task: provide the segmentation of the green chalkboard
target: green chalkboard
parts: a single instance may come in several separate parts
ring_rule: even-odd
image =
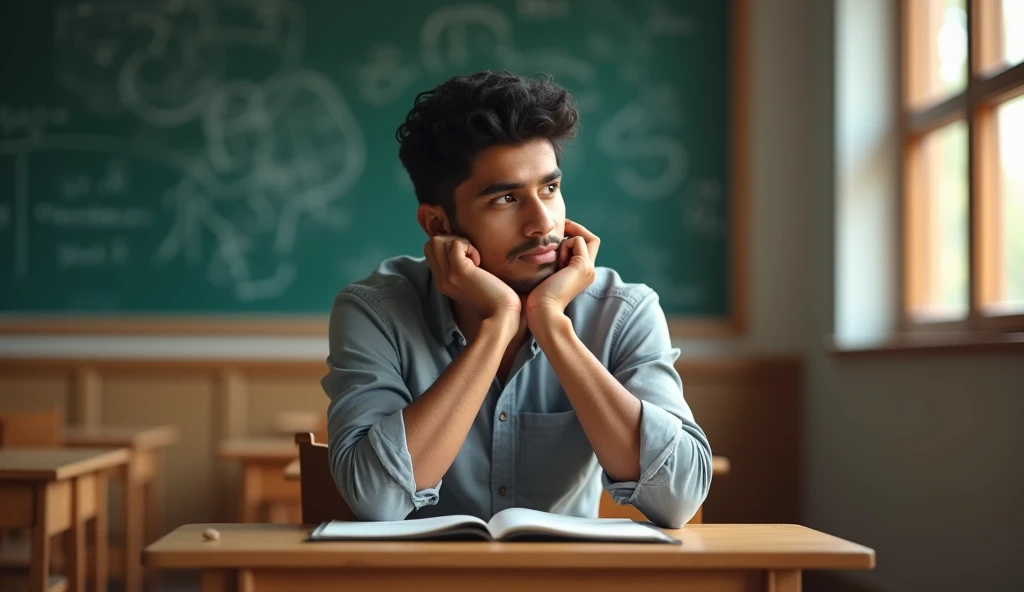
[[[725,1],[503,0],[484,2],[277,0],[101,0],[75,1],[4,2],[0,10],[0,52],[4,76],[0,99],[0,312],[57,316],[268,313],[278,315],[327,313],[336,290],[371,271],[381,259],[400,254],[422,255],[423,236],[414,220],[415,196],[398,159],[394,133],[417,93],[455,74],[502,68],[525,74],[548,73],[573,92],[582,112],[581,134],[565,153],[563,190],[569,215],[603,237],[599,264],[615,268],[629,281],[644,281],[659,291],[666,311],[682,318],[726,319],[731,315],[730,3]]]

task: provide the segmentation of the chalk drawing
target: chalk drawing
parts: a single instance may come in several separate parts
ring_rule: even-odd
[[[46,118],[28,118],[24,113],[0,109],[0,130],[6,135],[29,132],[38,143],[30,145],[0,141],[0,154],[14,154],[27,170],[29,154],[50,150],[82,150],[92,153],[124,154],[158,163],[179,180],[161,191],[158,207],[172,212],[170,228],[150,257],[155,266],[166,265],[180,257],[189,266],[206,266],[206,278],[244,301],[278,297],[296,280],[297,268],[291,259],[300,227],[307,223],[334,229],[350,228],[353,219],[342,203],[366,168],[366,147],[362,131],[341,92],[321,74],[302,67],[306,15],[300,3],[290,0],[115,0],[64,5],[57,8],[55,34],[59,83],[79,96],[91,111],[104,116],[127,111],[146,124],[155,145],[139,146],[135,140],[80,134],[48,134]],[[418,65],[403,62],[385,45],[364,69],[363,90],[371,102],[393,101],[407,89],[419,72]],[[98,205],[72,210],[47,203],[37,214],[37,224],[138,225],[139,216]],[[58,180],[59,194],[72,201],[114,194],[130,187],[131,164],[94,179],[72,174]],[[160,147],[160,136],[152,131],[197,124],[201,136],[200,151],[190,154]],[[107,264],[128,259],[127,246],[105,249]],[[246,64],[245,79],[227,76],[227,62]],[[65,248],[69,261],[91,260],[72,248]],[[29,224],[17,225],[26,234]]]
[[[35,139],[42,137],[51,127],[55,128],[65,126],[70,119],[68,110],[63,107],[38,106],[17,108],[3,103],[0,107],[0,137],[9,136],[24,136]]]
[[[659,2],[652,5],[649,17],[646,22],[646,29],[650,34],[658,36],[670,36],[675,37],[689,35],[695,30],[695,24],[692,19],[674,14],[672,6]]]
[[[519,17],[524,20],[559,20],[566,19],[570,14],[570,5],[568,0],[517,0],[517,8]]]
[[[59,173],[55,179],[56,193],[68,202],[90,197],[122,196],[130,189],[130,182],[124,159],[120,157],[113,157],[107,161],[106,165],[99,178],[95,179],[89,174],[77,174]]]
[[[357,75],[357,80],[361,98],[370,105],[379,106],[391,104],[403,95],[420,76],[420,68],[414,64],[404,62],[399,48],[388,44],[380,44],[370,48],[369,62],[360,68]]]
[[[640,105],[634,102],[626,105],[602,124],[597,133],[597,145],[603,153],[618,162],[612,173],[617,185],[631,198],[644,201],[663,199],[676,193],[686,179],[689,163],[687,150],[679,140],[665,135],[659,135],[653,130],[652,119]],[[641,175],[623,161],[634,161],[638,160],[661,163],[661,172],[653,176]]]
[[[468,63],[471,51],[469,35],[474,34],[474,41],[484,41],[473,45],[473,54],[481,54],[485,43],[490,46],[490,54],[505,63],[516,61],[511,22],[500,10],[486,5],[463,4],[444,7],[434,12],[425,20],[420,32],[421,50],[421,59],[430,72],[438,73],[453,68],[464,68]]]
[[[694,235],[716,238],[724,235],[726,228],[726,222],[723,218],[724,212],[724,200],[720,181],[716,179],[695,179],[690,183],[683,200],[683,224]]]
[[[254,4],[241,1],[184,0],[177,2],[145,1],[100,2],[65,6],[57,8],[56,29],[59,83],[83,97],[94,112],[108,116],[126,108],[148,124],[159,127],[176,127],[199,117],[213,90],[223,82],[227,59],[241,60],[240,51],[248,56],[244,62],[259,65],[263,79],[297,65],[303,41],[304,28],[301,10],[294,2],[266,2]]]
[[[511,20],[498,9],[485,5],[465,4],[445,7],[437,10],[425,20],[420,32],[421,48],[421,58],[427,70],[435,74],[455,69],[464,69],[470,66],[470,58],[478,59],[482,56],[496,59],[500,67],[515,72],[548,72],[558,79],[571,79],[583,84],[592,84],[596,77],[595,69],[591,64],[562,50],[551,48],[532,48],[527,52],[516,48]]]

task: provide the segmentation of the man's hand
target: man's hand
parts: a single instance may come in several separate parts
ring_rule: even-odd
[[[435,278],[439,291],[460,304],[469,308],[485,319],[503,316],[518,323],[521,315],[522,305],[520,298],[514,290],[494,275],[479,267],[480,263],[479,251],[465,238],[452,235],[439,235],[431,238],[424,246],[424,253]]]
[[[595,277],[594,265],[600,244],[600,239],[582,226],[570,220],[565,220],[565,232],[566,238],[558,248],[558,261],[565,264],[562,268],[539,284],[527,297],[525,311],[529,325],[533,328],[536,323],[564,313],[566,306],[581,292],[592,283]]]

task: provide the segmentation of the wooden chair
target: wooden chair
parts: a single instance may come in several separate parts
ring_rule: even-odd
[[[301,518],[304,524],[318,524],[331,520],[353,520],[357,519],[339,492],[330,472],[327,444],[317,442],[315,433],[295,433],[295,440],[299,447]]]
[[[309,411],[287,411],[277,414],[274,421],[274,430],[277,434],[292,437],[296,434],[312,432],[318,440],[325,441],[327,437],[327,421],[326,414]]]

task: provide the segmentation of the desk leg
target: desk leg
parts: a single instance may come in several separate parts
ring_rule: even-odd
[[[261,482],[262,472],[259,466],[253,463],[243,463],[243,469],[240,506],[240,521],[251,523],[260,521],[260,512]]]
[[[164,458],[161,452],[156,450],[144,452],[149,455],[150,469],[149,473],[150,477],[149,481],[143,485],[145,523],[143,539],[143,546],[150,544],[165,534],[163,526],[163,507],[162,503]],[[147,590],[153,592],[157,590],[159,585],[159,570],[150,569],[143,571]]]
[[[144,533],[143,496],[144,494],[140,463],[142,462],[141,453],[135,452],[125,469],[124,488],[124,579],[126,592],[141,592],[141,552]]]
[[[96,507],[95,526],[93,530],[95,555],[94,575],[93,589],[98,592],[106,592],[108,581],[109,562],[108,549],[108,473],[97,473],[96,478]]]
[[[72,592],[85,590],[86,560],[85,520],[83,509],[84,488],[94,482],[80,477],[73,480],[72,485],[71,508],[71,522],[68,531],[64,533],[65,571],[68,581],[68,587]]]
[[[231,581],[232,574],[231,570],[217,569],[204,569],[201,573],[201,583],[200,588],[201,592],[229,592],[232,590]]]
[[[41,486],[36,488],[35,497],[35,523],[31,532],[32,542],[32,548],[30,561],[29,592],[45,592],[47,588],[51,558],[51,544],[49,531],[50,525],[47,500],[49,490],[49,486]]]
[[[162,503],[164,458],[160,451],[146,451],[149,456],[149,460],[151,464],[150,481],[144,485],[145,526],[144,544],[148,545],[164,535],[163,522],[163,510]]]
[[[766,588],[767,592],[800,592],[802,588],[802,575],[800,570],[770,570],[767,575],[768,579]]]

